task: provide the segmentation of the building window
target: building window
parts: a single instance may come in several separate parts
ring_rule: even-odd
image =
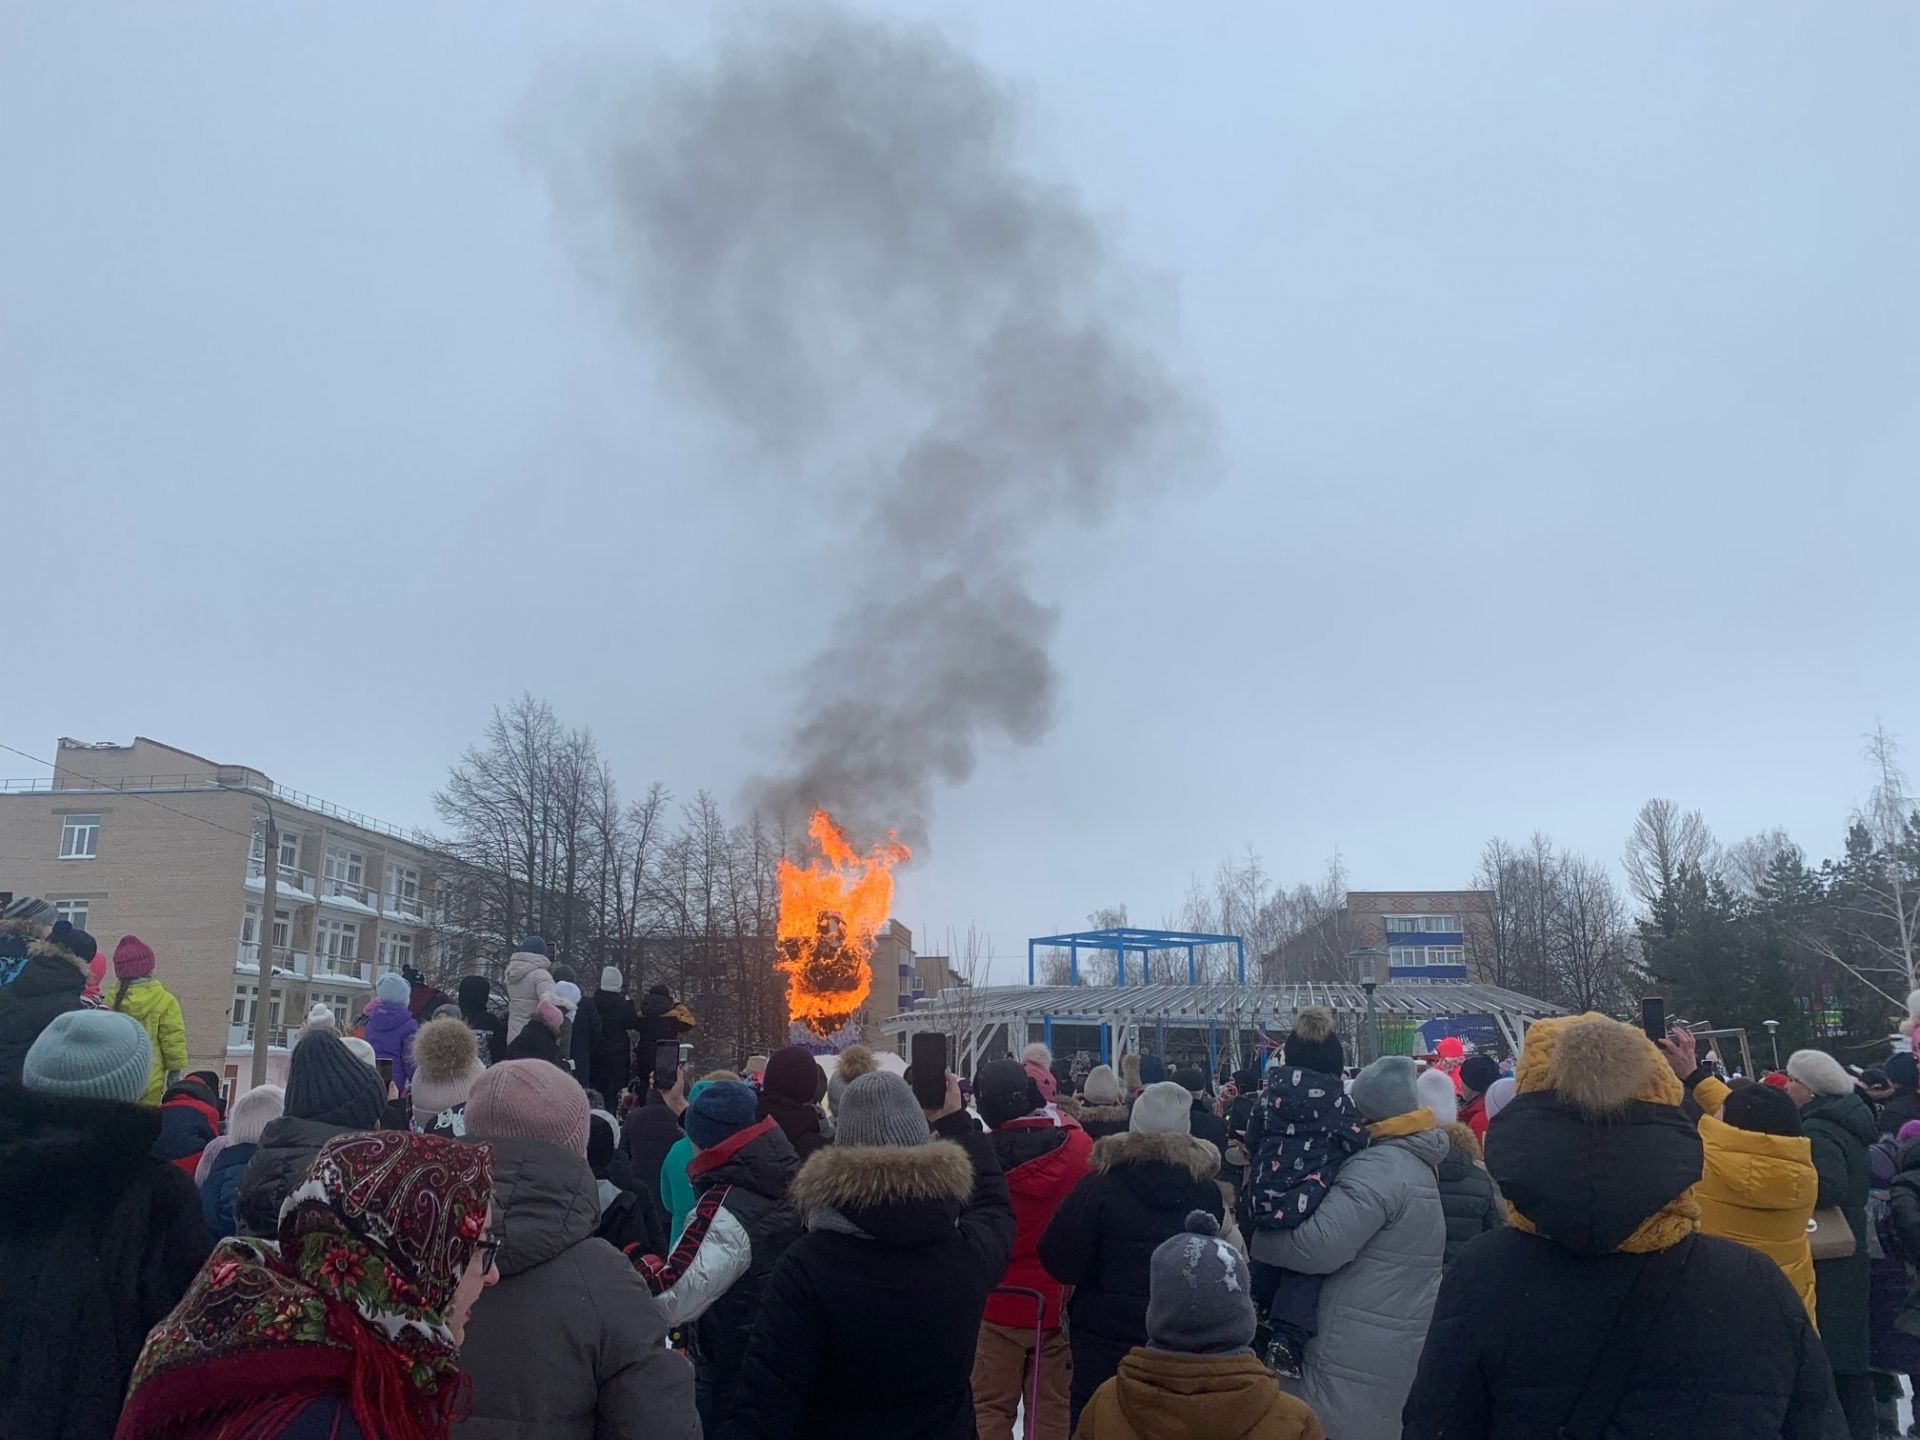
[[[69,815],[64,818],[58,858],[63,860],[87,858],[95,858],[101,825],[101,815]]]
[[[316,969],[323,960],[330,969],[350,968],[357,964],[358,925],[323,917],[315,924],[315,945]]]
[[[283,954],[291,947],[291,911],[276,907],[272,938],[272,943],[277,953]],[[250,946],[258,944],[261,909],[258,905],[248,904],[243,915],[242,944]]]
[[[63,900],[54,902],[54,908],[57,919],[67,921],[76,929],[85,930],[87,926],[90,902],[86,900]]]
[[[413,942],[412,937],[397,931],[383,928],[378,933],[378,959],[380,967],[385,971],[396,972],[412,964]]]
[[[337,992],[313,991],[309,995],[310,1002],[324,1005],[332,1010],[340,1033],[345,1034],[349,1028],[352,1003],[352,997],[346,994]]]
[[[419,892],[419,873],[417,869],[389,863],[386,868],[386,895],[391,902],[405,902],[411,906],[417,901]]]
[[[1427,950],[1423,947],[1395,947],[1389,949],[1389,967],[1394,968],[1422,968],[1427,962]]]
[[[232,1025],[251,1029],[255,1018],[259,988],[255,983],[242,982],[235,985],[232,1015]],[[271,999],[268,1018],[270,1031],[279,1031],[281,1020],[282,996],[276,993]]]
[[[283,869],[297,869],[298,857],[298,836],[286,831],[280,831],[278,840],[279,864]],[[254,830],[249,857],[256,862],[264,862],[265,848],[265,824],[257,824]]]
[[[360,852],[329,845],[324,856],[324,875],[329,880],[357,886],[363,885],[365,868],[365,856]]]
[[[1460,918],[1457,914],[1441,915],[1387,916],[1385,926],[1387,934],[1454,934],[1463,933]]]

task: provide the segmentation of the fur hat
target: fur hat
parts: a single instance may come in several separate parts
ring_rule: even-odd
[[[417,1116],[430,1117],[465,1103],[472,1083],[483,1073],[474,1032],[461,1017],[430,1019],[415,1033],[412,1052],[414,1068],[411,1084],[412,1109]]]
[[[1154,1350],[1203,1355],[1225,1355],[1246,1350],[1253,1342],[1257,1323],[1248,1264],[1235,1247],[1219,1237],[1219,1222],[1208,1212],[1196,1209],[1188,1214],[1183,1231],[1160,1244],[1152,1253],[1149,1272],[1150,1296],[1146,1316],[1148,1346]]]
[[[1175,1082],[1162,1080],[1146,1086],[1135,1099],[1129,1119],[1129,1131],[1135,1133],[1176,1134],[1191,1134],[1192,1097],[1185,1087]]]
[[[378,999],[385,1003],[404,1006],[408,1004],[411,993],[411,987],[403,976],[396,972],[389,972],[382,975],[377,982],[375,988]]]
[[[235,1144],[257,1144],[266,1125],[283,1114],[285,1103],[285,1089],[269,1083],[249,1088],[234,1101],[229,1114],[227,1131],[230,1141]]]
[[[1094,1106],[1112,1106],[1121,1103],[1122,1097],[1119,1082],[1111,1066],[1103,1064],[1094,1067],[1088,1074],[1083,1085],[1082,1094],[1086,1104]]]
[[[1340,1075],[1344,1068],[1344,1053],[1331,1012],[1321,1006],[1308,1005],[1295,1012],[1291,1031],[1282,1042],[1282,1057],[1286,1065],[1331,1075]]]
[[[589,1121],[586,1094],[567,1072],[544,1060],[508,1060],[487,1069],[471,1084],[465,1110],[467,1134],[472,1139],[526,1139],[552,1143],[584,1159],[587,1153]]]
[[[861,1044],[854,1044],[839,1053],[833,1073],[828,1082],[828,1100],[833,1111],[837,1116],[847,1087],[859,1076],[873,1072],[877,1067],[877,1062],[871,1049]]]
[[[1517,1094],[1552,1091],[1586,1115],[1597,1117],[1621,1114],[1633,1101],[1678,1106],[1684,1095],[1683,1086],[1662,1054],[1640,1029],[1592,1011],[1581,1015],[1539,1020],[1529,1027],[1515,1076]]]
[[[845,1091],[836,1124],[835,1147],[917,1146],[927,1141],[930,1131],[926,1116],[904,1078],[878,1070],[854,1080]]]
[[[1140,1055],[1136,1052],[1130,1052],[1120,1056],[1120,1074],[1124,1095],[1130,1095],[1142,1088]]]
[[[1415,1063],[1410,1056],[1384,1056],[1362,1069],[1352,1083],[1349,1093],[1356,1107],[1367,1121],[1379,1123],[1420,1109],[1422,1104],[1417,1084]]]
[[[1457,1121],[1458,1099],[1452,1081],[1446,1073],[1436,1068],[1430,1068],[1418,1073],[1416,1087],[1420,1104],[1434,1112],[1436,1123],[1444,1127]]]
[[[1826,1096],[1838,1096],[1852,1093],[1855,1087],[1853,1078],[1835,1058],[1825,1052],[1810,1049],[1793,1052],[1787,1062],[1786,1069],[1789,1076],[1817,1095]]]

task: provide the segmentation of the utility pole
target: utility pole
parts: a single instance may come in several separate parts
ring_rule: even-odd
[[[249,1086],[266,1084],[273,980],[273,929],[276,911],[279,834],[270,805],[266,820],[264,856],[264,906],[258,933],[257,957],[259,972],[253,1031],[253,1051]]]

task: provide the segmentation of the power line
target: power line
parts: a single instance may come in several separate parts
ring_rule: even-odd
[[[198,815],[164,804],[141,792],[116,788],[94,777],[87,776],[68,767],[68,773],[104,791],[136,799],[167,812],[251,842],[255,837],[253,832],[241,832]],[[0,741],[0,749],[58,772],[61,767]],[[238,793],[251,793],[234,787],[220,786],[215,782],[217,788]]]

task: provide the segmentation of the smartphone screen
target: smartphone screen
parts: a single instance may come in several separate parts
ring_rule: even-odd
[[[911,1087],[923,1110],[938,1110],[945,1104],[946,1096],[945,1076],[948,1068],[947,1038],[944,1034],[922,1033],[913,1035],[910,1050]]]
[[[680,1057],[680,1045],[672,1041],[657,1042],[653,1062],[653,1081],[655,1088],[663,1091],[671,1089],[676,1081]]]
[[[393,1063],[390,1058],[382,1057],[377,1060],[377,1065],[384,1087],[391,1087],[393,1080]]]
[[[1667,1033],[1667,1022],[1664,999],[1660,997],[1644,997],[1641,1002],[1641,1014],[1643,1030],[1647,1037],[1657,1043],[1665,1038]]]

